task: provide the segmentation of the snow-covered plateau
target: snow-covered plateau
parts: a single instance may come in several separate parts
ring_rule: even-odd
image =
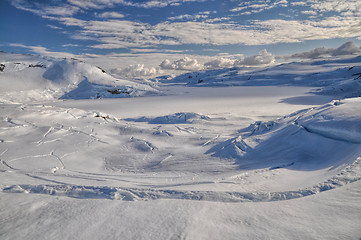
[[[0,52],[0,239],[361,239],[361,140],[361,57],[338,58],[288,63],[260,69],[233,68],[186,73],[173,78],[161,77],[146,80],[117,78],[98,67],[73,59],[59,59]]]

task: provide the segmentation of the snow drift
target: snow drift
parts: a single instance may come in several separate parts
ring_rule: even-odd
[[[274,121],[262,122],[258,121],[243,129],[239,130],[239,136],[227,140],[219,143],[214,146],[206,152],[216,157],[232,159],[243,169],[256,168],[267,168],[289,167],[295,170],[314,170],[322,168],[333,167],[352,162],[361,154],[361,98],[351,98],[340,101],[335,101],[320,107],[302,110]]]

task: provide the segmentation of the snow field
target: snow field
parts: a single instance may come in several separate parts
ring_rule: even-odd
[[[0,53],[0,62],[6,66],[0,74],[1,89],[0,106],[0,238],[57,239],[120,239],[239,239],[240,236],[253,239],[358,239],[361,234],[360,230],[361,128],[361,114],[360,81],[357,77],[361,69],[359,58],[327,60],[286,64],[262,70],[233,68],[185,74],[171,80],[135,81],[117,79],[98,68],[72,59],[55,59]]]

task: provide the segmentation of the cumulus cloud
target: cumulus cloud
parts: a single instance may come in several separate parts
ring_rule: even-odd
[[[264,49],[260,51],[258,55],[251,56],[239,59],[240,60],[235,61],[234,65],[237,66],[254,66],[271,64],[275,62],[275,57],[265,49]]]
[[[162,71],[157,68],[152,67],[148,68],[143,65],[145,64],[136,64],[134,65],[129,65],[129,66],[122,69],[112,69],[112,71],[111,72],[119,76],[126,77],[149,77],[163,73]]]
[[[204,66],[207,69],[217,69],[234,67],[247,66],[255,66],[266,65],[271,64],[275,62],[275,57],[265,49],[259,52],[259,54],[253,56],[243,57],[236,59],[225,58],[221,57],[221,58],[214,59],[205,63]]]
[[[343,44],[339,47],[333,50],[331,54],[334,56],[344,55],[359,54],[361,53],[361,48],[357,46],[354,42],[350,41]]]
[[[326,56],[341,56],[346,55],[361,54],[361,48],[357,46],[354,42],[349,41],[341,45],[340,47],[336,48],[324,48],[326,47],[316,48],[306,52],[298,53],[289,56],[289,58],[313,59]]]
[[[204,65],[206,69],[216,69],[229,68],[234,66],[235,62],[235,60],[234,59],[220,58],[219,59],[215,59],[205,63]]]
[[[290,58],[301,58],[305,59],[309,58],[312,59],[329,54],[329,50],[324,47],[320,47],[322,48],[316,48],[311,50],[307,52],[297,53],[290,56]]]
[[[218,69],[235,67],[246,66],[255,66],[266,65],[274,63],[275,57],[265,49],[261,51],[260,50],[259,54],[252,56],[237,58],[239,59],[221,57],[217,58],[213,58],[212,60],[208,61],[203,64],[198,63],[197,59],[192,59],[188,57],[183,58],[172,62],[166,58],[160,65],[161,69],[168,70],[196,71],[206,69]]]
[[[192,59],[188,57],[185,57],[172,62],[170,60],[166,59],[160,64],[161,69],[174,70],[194,71],[195,71],[203,69],[203,67],[201,64],[200,65],[196,59]]]

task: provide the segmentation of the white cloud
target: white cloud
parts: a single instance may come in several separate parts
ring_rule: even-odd
[[[115,3],[115,1],[111,0],[68,0],[69,3],[73,5],[77,6],[84,9],[102,9],[108,7],[113,7]],[[126,1],[121,1],[124,2]]]
[[[289,3],[293,6],[305,6],[308,4],[304,1],[292,1]]]
[[[117,69],[112,69],[111,73],[118,75],[118,76],[134,78],[132,77],[149,77],[161,74],[163,72],[157,68],[153,67],[148,68],[143,65],[145,64],[137,64],[135,65],[129,65],[129,66],[122,69],[116,68]]]
[[[326,47],[316,48],[311,50],[307,52],[297,53],[290,56],[288,57],[291,58],[315,59],[326,56],[341,56],[346,55],[361,54],[361,48],[356,45],[352,42],[346,42],[339,47],[337,48],[324,48]]]
[[[248,15],[254,13],[258,13],[275,8],[276,7],[287,7],[288,5],[288,1],[286,0],[266,1],[264,0],[257,0],[253,1],[241,1],[241,2],[238,7],[229,10],[232,12],[240,12],[245,11],[239,15]]]
[[[356,54],[360,54],[361,52],[361,48],[357,46],[357,45],[350,41],[343,44],[339,47],[333,50],[332,53],[333,56],[347,55]]]
[[[319,57],[322,56],[329,54],[329,50],[324,47],[320,47],[322,48],[316,48],[311,50],[307,52],[297,53],[290,56],[290,58],[301,58],[308,59],[306,58],[314,59]]]
[[[169,17],[168,19],[173,21],[182,20],[200,20],[208,18],[209,16],[205,14],[197,14],[193,15],[185,14],[186,15],[182,15],[173,17]]]
[[[247,30],[242,27],[235,24],[214,23],[198,22],[178,22],[174,23],[165,22],[155,25],[153,30],[154,34],[172,40],[177,44],[209,44],[213,45],[234,44],[245,44],[252,43],[252,36],[254,32],[251,30]]]
[[[217,18],[207,19],[204,21],[207,23],[213,23],[217,22],[228,21],[232,19],[229,17],[219,17],[221,18]]]
[[[77,26],[81,29],[70,37],[96,40],[100,44],[94,44],[92,48],[108,49],[146,47],[153,47],[159,45],[203,44],[216,45],[236,44],[255,45],[259,45],[281,43],[300,42],[308,40],[354,37],[361,37],[361,32],[356,18],[340,19],[332,18],[328,18],[322,21],[296,21],[277,19],[262,21],[252,21],[249,26],[244,26],[232,23],[221,23],[199,22],[188,21],[184,22],[164,22],[154,25],[139,22],[111,19],[107,21],[86,21],[70,17],[57,18],[63,24],[69,26]]]
[[[361,38],[360,14],[361,4],[360,0],[350,0],[346,2],[331,0],[324,1],[306,0],[310,10],[304,11],[306,16],[315,18],[301,21],[278,19],[251,21],[246,25],[241,25],[234,22],[221,23],[221,21],[232,19],[224,18],[207,19],[211,13],[206,11],[193,15],[182,15],[170,18],[174,20],[183,20],[179,22],[172,22],[166,21],[153,25],[145,23],[115,19],[109,19],[105,21],[86,21],[71,16],[83,9],[104,9],[118,5],[148,8],[182,4],[193,0],[136,1],[122,0],[68,0],[68,3],[61,5],[55,5],[36,4],[26,0],[12,0],[12,4],[20,9],[32,12],[50,20],[58,21],[66,26],[74,26],[79,28],[76,32],[72,31],[70,38],[81,40],[93,40],[98,42],[90,47],[101,49],[109,49],[152,47],[162,45],[202,44],[215,45],[243,44],[248,45],[260,45],[282,43],[300,42],[308,40],[314,40],[340,38]],[[258,12],[277,7],[284,7],[290,5],[301,5],[301,2],[290,2],[283,0],[274,1],[264,0],[241,2],[238,8],[231,11],[246,11],[241,14]],[[320,19],[313,12],[327,12],[328,11],[337,11],[344,14]],[[106,18],[122,18],[122,14],[115,12],[105,12],[97,15]],[[52,4],[58,3],[58,1],[51,1]]]
[[[65,44],[61,46],[64,47],[77,47],[81,45],[76,44]]]
[[[139,3],[136,1],[130,2],[130,1],[125,4],[125,5],[142,8],[160,8],[168,6],[178,6],[184,3],[189,2],[204,2],[208,0],[151,0],[144,3]],[[120,0],[117,1],[120,2],[124,2],[126,1]],[[118,0],[114,0],[116,1]]]
[[[49,24],[46,25],[46,26],[53,29],[63,29],[63,28],[53,25]]]
[[[309,0],[307,1],[311,8],[312,8],[321,12],[352,12],[360,14],[361,6],[361,2],[358,0],[350,0],[346,1],[334,0],[330,0],[324,1],[326,0],[320,1]]]
[[[198,63],[197,59],[192,59],[188,57],[183,58],[172,62],[166,58],[160,65],[161,68],[165,70],[175,70],[192,71],[196,71],[204,69],[218,69],[234,67],[247,66],[255,66],[266,65],[271,64],[275,62],[275,57],[265,49],[260,51],[258,55],[245,57],[241,57],[237,59],[233,58],[224,58],[226,57],[214,58],[209,61],[207,61],[203,64]]]
[[[76,18],[70,17],[64,17],[60,18],[48,17],[48,19],[55,20],[56,20],[63,24],[67,26],[73,26],[84,27],[87,23],[87,21],[84,21]]]
[[[113,18],[122,18],[126,17],[122,14],[117,12],[104,12],[100,14],[96,14],[97,17],[104,18],[108,18],[106,19]]]
[[[126,6],[142,8],[162,8],[168,6],[178,6],[186,2],[194,2],[198,1],[202,2],[206,0],[151,0],[140,3],[139,1],[119,0],[68,0],[68,2],[76,6],[86,9],[101,9],[113,7],[117,5],[121,5]]]
[[[124,18],[122,13],[108,11],[95,15],[107,19],[102,21],[83,20],[71,16],[79,12],[85,12],[89,9],[102,9],[114,7],[115,5],[146,8],[170,6],[182,4],[197,0],[154,0],[148,1],[112,0],[70,0],[59,6],[60,1],[54,0],[45,5],[44,1],[12,0],[11,4],[20,9],[32,12],[45,18],[56,21],[64,25],[73,27],[70,38],[80,40],[92,40],[97,42],[90,47],[99,49],[142,48],[154,48],[158,46],[190,44],[207,45],[211,46],[237,44],[250,45],[260,45],[281,43],[302,42],[308,40],[316,40],[340,38],[361,38],[361,27],[360,23],[361,11],[361,1],[357,0],[342,1],[336,0],[327,0],[318,1],[314,0],[296,1],[276,0],[272,1],[268,0],[240,1],[237,8],[230,10],[244,14],[250,14],[277,7],[294,6],[301,6],[306,20],[292,20],[278,19],[250,21],[245,25],[241,25],[235,22],[222,23],[222,21],[233,19],[228,17],[209,19],[212,12],[206,11],[191,15],[181,15],[169,18],[171,21],[182,20],[178,22],[165,21],[154,25],[145,23],[113,18]],[[332,13],[337,12],[341,13],[328,17],[321,17],[322,13]],[[59,27],[52,25],[47,25],[54,29]]]
[[[232,12],[238,12],[244,10],[248,8],[247,6],[243,7],[237,7],[230,10]]]
[[[242,59],[237,60],[235,63],[236,66],[251,66],[266,65],[271,64],[275,62],[275,57],[265,49],[264,49],[260,51],[258,55],[246,57]]]
[[[170,60],[166,59],[159,65],[162,69],[173,70],[194,71],[195,71],[203,69],[203,67],[201,64],[200,65],[196,59],[192,59],[188,57],[185,57],[172,62]]]
[[[70,53],[64,52],[54,52],[50,51],[46,48],[41,46],[29,46],[22,44],[14,43],[9,44],[9,46],[15,47],[19,47],[28,49],[33,52],[40,55],[45,56],[57,58],[74,58],[75,56],[75,55]]]
[[[258,55],[251,56],[245,57],[241,57],[238,59],[223,58],[214,59],[210,61],[205,63],[204,66],[207,69],[217,69],[234,67],[247,66],[256,66],[273,64],[275,61],[275,57],[265,49],[260,51]]]
[[[150,1],[149,1],[145,3],[133,3],[132,6],[144,8],[159,8],[168,6],[170,3],[170,1],[162,1],[152,0]]]
[[[133,53],[151,53],[158,52],[159,50],[152,48],[133,48],[129,50]]]
[[[219,59],[215,59],[205,63],[204,65],[206,69],[216,69],[229,68],[234,66],[235,62],[235,60],[234,59],[220,58]]]
[[[140,3],[139,1],[119,0],[67,0],[67,4],[62,1],[44,1],[22,0],[11,0],[10,3],[15,7],[21,10],[28,11],[45,18],[51,16],[53,17],[58,16],[69,17],[73,16],[78,13],[82,9],[88,10],[95,9],[99,9],[112,8],[118,6],[127,6],[141,8],[162,8],[162,7],[179,5],[186,2],[207,1],[205,0],[153,0],[147,1]],[[109,12],[100,17],[105,18],[120,18],[124,17],[120,14],[115,12]]]
[[[13,0],[9,2],[15,7],[21,10],[28,11],[40,16],[71,16],[79,12],[80,8],[78,6],[68,5],[70,4],[55,5],[39,4],[41,3],[24,0]]]
[[[212,13],[209,11],[203,11],[205,12],[200,12],[196,14],[191,15],[187,14],[175,16],[173,17],[169,17],[168,19],[172,21],[183,20],[203,20],[209,18],[209,15]]]
[[[317,12],[316,11],[312,11],[308,10],[309,11],[301,11],[302,14],[309,15],[317,15]]]
[[[84,61],[101,67],[109,72],[115,68],[119,70],[127,68],[130,65],[144,64],[146,68],[150,68],[154,67],[156,69],[160,68],[159,64],[166,59],[168,59],[172,62],[182,58],[187,57],[197,59],[198,63],[203,67],[203,63],[209,61],[212,57],[201,55],[185,55],[184,52],[162,51],[164,52],[144,53],[140,52],[136,54],[132,53],[110,53],[105,55],[89,54],[85,54],[75,57]],[[179,70],[167,69],[161,69],[164,70],[164,74],[179,74]]]
[[[80,10],[78,7],[69,5],[66,5],[62,6],[46,6],[41,9],[42,13],[42,14],[46,15],[65,16],[71,16],[78,12]]]
[[[138,53],[135,55],[131,53],[113,53],[105,55],[89,54],[83,54],[77,55],[64,52],[53,52],[42,46],[28,46],[26,45],[13,43],[8,45],[16,47],[26,48],[39,55],[60,58],[74,58],[79,59],[94,65],[100,66],[107,71],[119,76],[131,78],[145,78],[157,76],[165,74],[175,74],[179,71],[197,71],[205,69],[216,69],[233,67],[246,66],[265,65],[273,62],[273,56],[265,50],[261,51],[259,55],[236,59],[239,55],[230,55],[217,58],[213,57],[198,55],[193,55],[185,56],[184,54],[166,53],[155,52],[151,54],[143,53]],[[73,46],[70,43],[63,46]]]

